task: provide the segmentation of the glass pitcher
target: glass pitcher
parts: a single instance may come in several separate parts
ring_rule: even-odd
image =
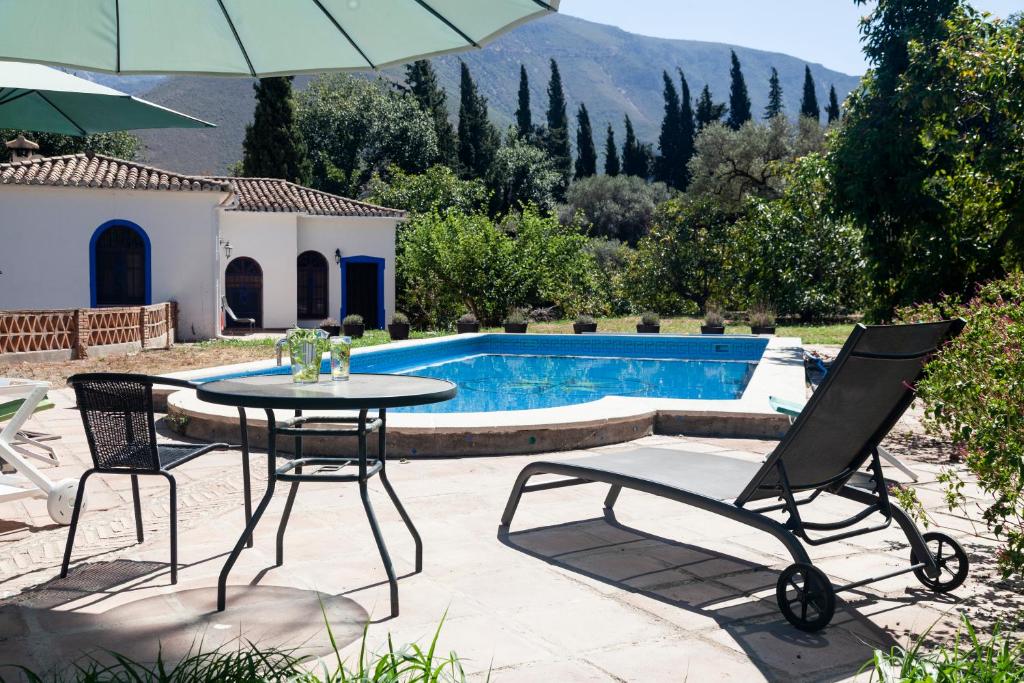
[[[296,383],[305,384],[317,383],[319,379],[322,355],[327,347],[327,333],[319,329],[292,328],[288,330],[284,341],[289,351],[292,381]]]

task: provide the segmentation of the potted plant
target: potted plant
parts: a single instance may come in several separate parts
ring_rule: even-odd
[[[480,330],[480,323],[474,314],[470,313],[465,313],[457,320],[457,331],[459,334],[474,333],[478,333]]]
[[[656,312],[650,311],[645,311],[640,315],[640,320],[636,326],[637,333],[652,334],[656,334],[660,332],[660,317]]]
[[[343,319],[342,324],[345,335],[354,338],[359,338],[363,337],[365,330],[364,320],[361,315],[355,314],[349,314]]]
[[[508,333],[526,333],[529,321],[525,311],[522,309],[512,309],[506,317],[503,323],[505,332]]]
[[[757,304],[748,311],[748,318],[752,330],[752,334],[763,334],[774,335],[776,330],[776,319],[775,312],[767,304]]]
[[[720,308],[714,304],[708,303],[705,312],[704,323],[701,327],[701,334],[724,334],[724,318]]]
[[[597,324],[595,320],[592,316],[585,314],[580,314],[573,325],[574,334],[593,333],[597,331]]]
[[[340,335],[341,331],[341,324],[336,320],[332,318],[326,318],[321,320],[318,326],[321,330],[325,331],[330,337],[335,337]]]
[[[410,325],[408,317],[404,314],[400,312],[396,312],[393,317],[391,322],[388,326],[389,335],[392,340],[404,340],[409,338],[410,330]]]

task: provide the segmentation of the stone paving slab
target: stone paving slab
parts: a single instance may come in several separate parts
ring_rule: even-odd
[[[144,487],[145,542],[136,544],[127,477],[90,480],[91,509],[83,516],[70,578],[56,580],[67,531],[51,523],[40,500],[0,504],[0,662],[22,662],[42,669],[71,659],[84,648],[111,647],[145,657],[159,639],[172,657],[185,651],[197,636],[218,645],[241,635],[319,655],[330,649],[319,606],[324,603],[344,656],[356,657],[359,634],[368,619],[370,644],[429,640],[443,615],[442,650],[457,650],[473,680],[551,681],[833,681],[853,678],[874,648],[904,643],[938,623],[935,634],[950,633],[962,608],[984,623],[1019,609],[1021,597],[994,575],[992,538],[971,508],[964,514],[944,511],[936,477],[944,465],[931,453],[912,464],[923,476],[917,490],[933,514],[933,528],[946,528],[966,544],[978,569],[955,596],[934,596],[906,575],[842,596],[833,625],[818,635],[796,632],[779,614],[774,597],[775,579],[790,560],[776,540],[727,520],[636,492],[623,492],[613,518],[602,515],[603,486],[537,492],[524,498],[510,534],[500,538],[497,523],[516,473],[536,455],[389,463],[390,476],[426,543],[424,572],[413,575],[413,543],[378,481],[371,483],[371,496],[400,579],[401,615],[392,620],[384,574],[354,485],[303,484],[288,528],[284,567],[274,567],[274,540],[286,493],[278,491],[256,535],[256,548],[244,551],[230,578],[228,612],[213,612],[214,586],[224,557],[243,527],[239,452],[214,453],[179,469],[179,585],[168,585],[168,504],[163,486]],[[811,557],[838,581],[905,562],[909,549],[897,530],[812,549]],[[85,439],[66,390],[52,392],[59,408],[34,417],[33,427],[65,436],[55,444],[62,465],[46,471],[57,478],[78,475],[89,460]],[[634,443],[594,449],[605,452],[643,445],[759,459],[774,446],[774,441],[651,436]],[[254,497],[265,489],[265,460],[258,452],[253,459]],[[822,512],[822,519],[842,515],[844,501]]]

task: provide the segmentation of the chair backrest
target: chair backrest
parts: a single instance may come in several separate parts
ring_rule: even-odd
[[[221,296],[221,305],[227,316],[233,321],[239,321],[236,315],[233,311],[229,304],[226,296]]]
[[[143,375],[105,373],[75,374],[69,380],[75,391],[78,406],[86,433],[94,465],[98,468],[118,468],[155,471],[160,469],[157,451],[152,394],[153,378]]]
[[[959,334],[965,324],[962,318],[934,323],[884,326],[857,325],[833,364],[824,380],[763,466],[736,500],[739,505],[747,501],[780,496],[781,483],[778,465],[781,460],[792,491],[819,489],[835,490],[842,486],[866,461],[913,401],[915,387],[930,356],[947,340]]]

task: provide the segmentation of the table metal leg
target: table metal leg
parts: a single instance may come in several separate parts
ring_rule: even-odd
[[[297,493],[299,482],[294,480],[291,484],[283,513],[279,523],[276,542],[276,566],[282,566],[283,560],[284,536]],[[294,436],[294,460],[301,460],[302,456],[302,436]],[[302,410],[296,409],[293,414],[297,418],[302,417],[303,413]],[[294,470],[295,474],[301,474],[302,470],[302,466],[297,466]],[[301,428],[302,424],[296,424],[295,428]]]
[[[381,421],[378,437],[378,456],[381,466],[379,473],[383,485],[413,538],[415,545],[415,570],[417,574],[422,571],[423,555],[423,546],[421,538],[409,515],[400,501],[386,474],[386,411],[382,408],[378,413]]]
[[[229,574],[247,540],[251,540],[254,531],[271,500],[275,489],[276,477],[275,467],[276,461],[276,421],[272,410],[266,410],[267,418],[268,444],[267,460],[268,466],[268,480],[265,494],[257,506],[245,529],[226,560],[218,579],[217,611],[224,611],[226,603],[226,583]]]
[[[243,484],[244,506],[246,526],[251,521],[252,515],[251,488],[250,457],[247,420],[245,409],[244,407],[238,407],[241,443],[243,462]],[[253,541],[251,536],[247,542],[246,547],[253,548]]]
[[[391,618],[397,617],[399,613],[399,605],[397,577],[369,498],[367,480],[367,455],[366,426],[367,410],[363,409],[359,413],[358,434],[359,481],[361,499],[388,578],[390,588]]]

